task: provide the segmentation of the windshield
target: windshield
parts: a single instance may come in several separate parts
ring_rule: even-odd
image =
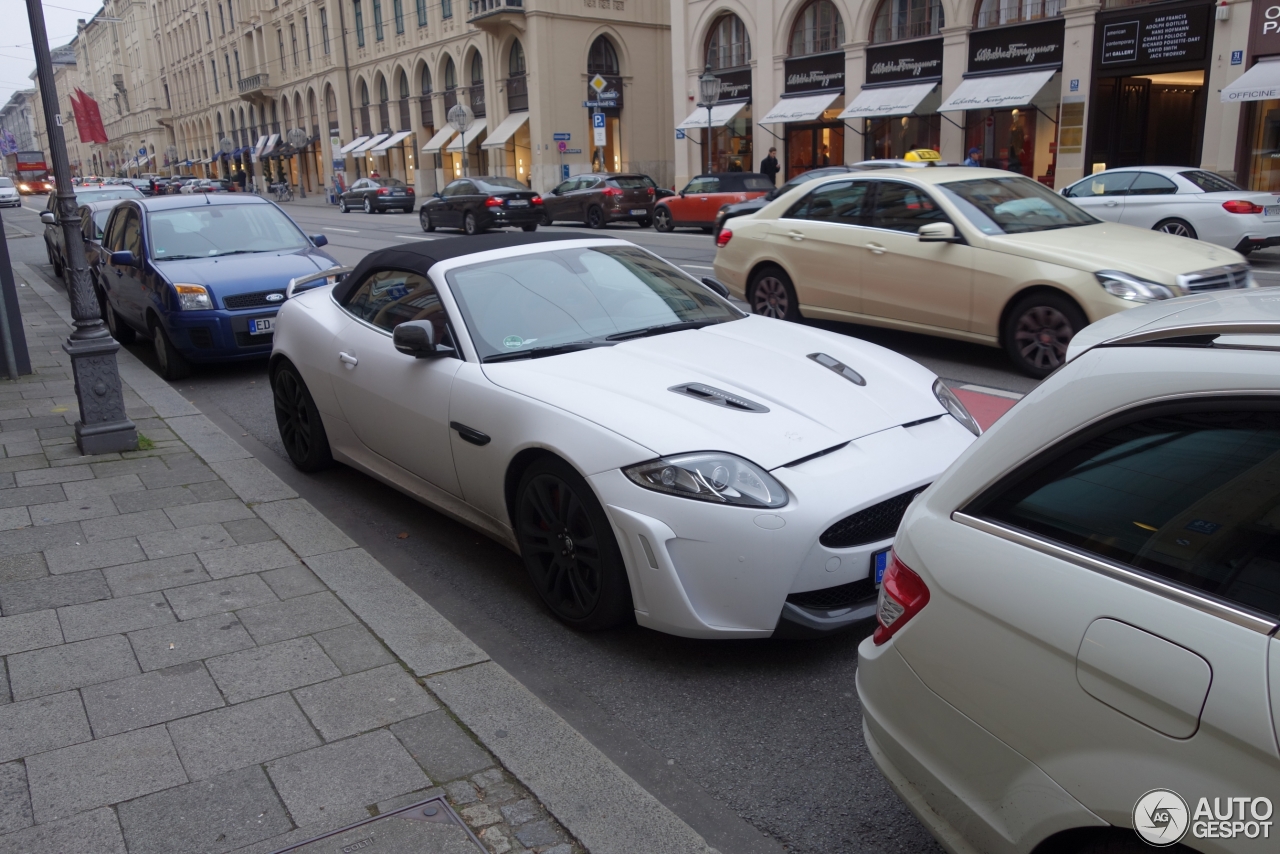
[[[505,189],[512,189],[528,191],[529,187],[511,178],[499,177],[490,177],[482,179],[475,179],[475,183],[484,191],[499,191]]]
[[[308,244],[305,237],[286,215],[270,204],[239,204],[235,205],[204,205],[173,210],[157,211],[148,214],[152,258],[157,261],[210,257],[233,254],[280,251],[291,252],[305,248]]]
[[[86,188],[75,193],[77,204],[102,201],[124,199],[143,198],[142,194],[135,188],[130,186],[116,186],[109,188],[101,188],[97,189]]]
[[[12,180],[6,177],[0,177],[0,187],[8,188],[12,188],[14,185]]]
[[[563,249],[477,264],[453,270],[445,275],[482,361],[548,347],[579,344],[608,345],[608,336],[685,323],[711,324],[739,319],[741,314],[677,268],[635,246]]]
[[[1097,219],[1036,182],[1021,176],[986,178],[945,183],[938,186],[960,210],[970,222],[985,234],[1014,234],[1043,231],[1099,223]]]

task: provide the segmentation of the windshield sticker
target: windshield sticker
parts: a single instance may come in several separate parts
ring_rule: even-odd
[[[517,335],[510,335],[503,339],[503,346],[509,349],[516,349],[527,343],[531,343],[537,339],[524,339]]]

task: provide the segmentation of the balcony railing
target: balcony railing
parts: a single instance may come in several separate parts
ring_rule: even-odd
[[[527,111],[529,107],[529,102],[527,78],[524,74],[508,78],[506,82],[507,104],[508,112]]]
[[[469,89],[469,105],[474,116],[478,118],[486,116],[484,93],[484,88],[482,83],[475,83]]]
[[[433,128],[434,126],[432,99],[431,95],[426,95],[420,96],[419,101],[421,106],[422,118],[422,126],[425,128]]]
[[[265,90],[269,88],[269,77],[268,73],[258,73],[238,80],[238,90],[241,95],[251,94]]]

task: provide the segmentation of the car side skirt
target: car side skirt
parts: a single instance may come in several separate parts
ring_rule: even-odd
[[[982,334],[897,320],[821,307],[801,304],[800,311],[806,318],[821,319],[860,324],[920,333],[966,341],[993,347],[1000,347],[998,338]]]

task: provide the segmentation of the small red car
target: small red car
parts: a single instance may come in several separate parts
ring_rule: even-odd
[[[661,199],[654,207],[653,220],[655,229],[661,232],[670,232],[678,227],[697,227],[709,234],[713,229],[717,213],[723,206],[749,200],[765,194],[776,187],[768,177],[760,173],[730,172],[700,175],[692,179],[687,186],[676,195]]]

